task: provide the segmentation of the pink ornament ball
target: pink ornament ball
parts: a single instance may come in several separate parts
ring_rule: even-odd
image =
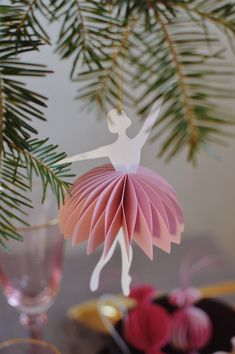
[[[137,306],[137,308],[130,311],[125,319],[124,324],[124,332],[125,338],[129,344],[138,349],[144,351],[145,354],[158,354],[162,353],[161,349],[168,343],[171,337],[171,317],[164,308],[158,305],[146,302],[143,302]]]
[[[137,301],[137,303],[149,302],[153,299],[156,294],[156,290],[153,286],[146,284],[147,285],[136,286],[132,288],[130,293],[129,297]]]
[[[206,346],[210,339],[212,334],[212,327],[210,319],[206,313],[200,309],[194,306],[189,306],[178,310],[173,314],[172,335],[172,345],[177,349],[182,351],[187,352],[198,350]]]

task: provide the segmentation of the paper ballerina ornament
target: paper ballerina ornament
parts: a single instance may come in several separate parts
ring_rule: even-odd
[[[165,251],[170,253],[171,242],[179,244],[183,227],[183,215],[173,188],[158,174],[140,165],[141,150],[149,135],[150,131],[160,112],[162,101],[161,97],[154,105],[142,128],[134,138],[129,138],[125,131],[131,125],[131,121],[123,110],[119,113],[116,109],[111,110],[107,116],[109,131],[118,135],[116,142],[91,151],[73,156],[62,161],[61,163],[108,157],[112,163],[92,169],[77,179],[66,198],[59,212],[59,225],[66,238],[72,238],[73,246],[88,240],[87,253],[91,254],[100,244],[104,244],[103,253],[91,276],[90,286],[92,291],[98,289],[100,273],[105,264],[109,261],[114,252],[116,245],[120,244],[122,259],[122,269],[121,282],[123,293],[128,296],[131,279],[129,272],[133,257],[132,246],[133,241],[140,246],[151,260],[153,256],[153,244]]]

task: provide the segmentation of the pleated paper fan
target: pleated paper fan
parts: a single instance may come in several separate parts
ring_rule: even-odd
[[[184,226],[183,225],[183,214],[178,202],[176,195],[173,189],[162,177],[150,170],[144,167],[139,167],[137,173],[125,173],[115,170],[111,164],[107,164],[93,169],[82,176],[75,182],[60,211],[60,227],[66,238],[72,238],[73,245],[88,241],[87,252],[89,255],[103,242],[106,256],[107,255],[120,229],[123,229],[127,253],[129,253],[129,246],[132,240],[139,245],[149,258],[153,258],[153,244],[165,251],[170,253],[171,242],[179,244]]]

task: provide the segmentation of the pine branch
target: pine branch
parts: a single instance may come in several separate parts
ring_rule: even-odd
[[[16,224],[28,225],[24,220],[28,208],[32,208],[33,206],[29,197],[32,189],[32,183],[35,175],[41,179],[43,188],[42,202],[44,201],[48,188],[50,187],[57,199],[58,206],[62,202],[65,194],[68,190],[70,185],[66,180],[72,177],[69,166],[70,164],[57,165],[58,162],[66,157],[66,153],[57,153],[57,146],[51,144],[47,144],[48,139],[40,140],[33,139],[27,142],[28,150],[19,148],[18,146],[12,145],[10,151],[5,153],[2,163],[0,183],[1,206],[0,207],[0,244],[4,244],[9,238],[14,238],[19,239],[21,238],[16,228]]]
[[[35,12],[42,6],[42,1],[38,0],[33,2],[16,1],[13,6],[0,6],[0,32],[4,35],[0,37],[0,195],[1,199],[0,210],[0,245],[7,246],[7,242],[10,238],[21,239],[15,224],[27,225],[24,218],[28,208],[33,207],[28,195],[31,189],[33,179],[35,174],[41,178],[43,189],[42,203],[45,197],[47,190],[50,186],[56,197],[58,204],[61,203],[69,185],[66,179],[71,176],[69,172],[69,164],[56,166],[56,162],[65,157],[65,153],[57,153],[57,146],[46,144],[47,139],[41,140],[31,139],[37,132],[33,125],[34,118],[45,120],[43,111],[46,106],[46,97],[29,89],[21,80],[25,77],[42,77],[49,73],[45,66],[37,64],[23,62],[19,54],[32,50],[37,50],[46,39],[44,32],[35,16]]]
[[[20,16],[19,14],[18,20],[14,21],[10,27],[9,25],[9,30],[11,34],[13,40],[20,41],[25,40],[31,42],[35,40],[39,40],[44,43],[50,44],[50,39],[47,33],[41,24],[38,16],[40,13],[45,16],[48,15],[48,11],[47,6],[42,0],[11,0],[12,4],[12,9],[16,11],[20,11]]]
[[[0,55],[1,59],[7,58],[18,55],[22,53],[27,52],[33,50],[37,50],[43,43],[37,38],[21,38],[15,35],[17,31],[17,26],[23,15],[22,8],[15,6],[14,7],[10,6],[0,5],[0,22],[1,34],[0,39],[1,43],[0,50]]]
[[[140,54],[138,58],[133,54],[132,61],[139,75],[134,77],[136,88],[142,86],[143,90],[136,102],[140,107],[140,114],[146,113],[157,98],[160,91],[165,91],[166,107],[153,136],[153,140],[163,134],[165,138],[159,156],[166,154],[167,158],[171,158],[188,144],[188,159],[195,161],[198,150],[202,148],[211,149],[208,145],[219,141],[218,136],[224,137],[228,136],[223,128],[234,123],[234,116],[231,110],[227,109],[227,104],[234,99],[235,94],[231,79],[229,84],[229,78],[234,75],[234,66],[226,62],[220,50],[212,52],[211,48],[220,48],[220,42],[210,34],[205,38],[204,31],[198,23],[192,22],[189,15],[185,12],[178,13],[170,21],[162,19],[162,15],[157,12],[158,22],[152,20],[151,34],[145,34],[141,31],[135,33],[136,41]],[[226,98],[225,102],[218,102],[222,92]],[[221,68],[223,62],[225,69]]]
[[[70,172],[69,168],[70,164],[57,165],[58,162],[68,156],[64,153],[57,153],[58,146],[51,144],[47,145],[48,139],[40,140],[34,139],[29,141],[28,142],[29,149],[22,149],[17,146],[13,145],[12,148],[16,153],[13,164],[15,160],[21,167],[21,169],[25,169],[27,172],[27,179],[32,185],[33,177],[33,173],[40,177],[42,181],[43,191],[42,202],[44,201],[48,187],[50,187],[57,199],[58,206],[63,202],[64,197],[69,188],[70,184],[65,180],[73,176]]]
[[[110,38],[112,38],[112,34],[110,31],[111,22],[118,24],[118,19],[111,19],[109,11],[102,2],[98,1],[74,0],[53,0],[51,3],[52,12],[54,13],[54,18],[58,19],[62,19],[62,24],[58,38],[57,45],[57,51],[62,59],[73,57],[73,62],[71,72],[71,78],[76,78],[82,67],[92,71],[104,69],[103,64],[105,61],[110,59]]]
[[[4,154],[6,147],[10,148],[12,143],[22,148],[27,148],[27,144],[26,139],[30,138],[31,134],[35,134],[38,132],[32,126],[32,117],[37,117],[38,119],[45,120],[44,115],[40,108],[46,108],[46,98],[39,94],[28,89],[24,83],[14,79],[17,77],[42,77],[49,73],[45,66],[37,64],[27,63],[21,61],[19,55],[24,52],[29,50],[33,50],[42,44],[39,39],[19,40],[12,44],[12,35],[19,24],[27,15],[23,15],[21,7],[13,6],[4,6],[0,5],[0,29],[4,35],[0,40],[0,73],[1,93],[0,97],[1,117],[1,135],[0,137],[1,151]]]
[[[133,98],[128,89],[125,88],[129,76],[128,71],[128,58],[125,53],[129,51],[131,44],[129,41],[129,37],[137,23],[137,19],[132,19],[129,25],[124,28],[119,34],[120,38],[117,43],[114,39],[110,39],[110,44],[109,49],[110,53],[109,60],[107,52],[107,58],[102,64],[102,68],[97,68],[94,76],[94,71],[85,70],[80,72],[78,79],[76,80],[80,84],[85,83],[85,85],[79,87],[79,93],[77,98],[84,101],[86,105],[91,101],[99,105],[106,113],[110,107],[112,108],[117,105],[118,96],[117,92],[118,85],[123,86],[123,103],[127,106],[133,102]],[[124,81],[123,83],[121,75],[124,66]],[[113,29],[114,25],[112,23],[112,33],[117,30]]]
[[[0,166],[1,164],[1,159],[3,148],[3,123],[4,115],[3,108],[4,104],[3,93],[2,78],[0,75]]]
[[[225,30],[230,31],[235,35],[235,4],[230,1],[224,0],[208,0],[207,2],[200,0],[193,0],[191,6],[180,3],[176,4],[176,6],[189,11],[198,15],[198,16],[210,21],[215,25],[224,29]]]
[[[0,210],[0,246],[6,247],[8,239],[15,239],[20,240],[22,239],[19,233],[17,232],[16,225],[20,224],[27,225],[23,218],[26,214],[23,208],[28,208],[32,207],[31,202],[26,195],[28,188],[27,177],[20,172],[16,173],[16,167],[15,163],[12,163],[13,157],[10,153],[9,155],[2,158],[1,165],[0,188],[0,195],[1,199]],[[19,168],[17,165],[17,169]]]
[[[49,72],[44,66],[20,62],[18,59],[0,59],[0,73],[2,88],[1,103],[3,118],[2,116],[3,126],[3,133],[2,146],[4,142],[8,145],[14,144],[22,148],[27,148],[27,143],[26,139],[30,137],[32,133],[36,134],[38,132],[31,126],[32,117],[45,120],[43,113],[40,109],[46,107],[46,98],[43,96],[30,90],[22,82],[11,79],[18,76],[22,77],[26,76],[37,77],[44,76]]]
[[[193,146],[197,144],[197,128],[195,124],[195,117],[193,109],[191,106],[190,99],[188,95],[188,89],[184,72],[182,65],[173,41],[169,32],[168,31],[167,27],[159,14],[155,12],[156,17],[159,23],[163,33],[165,40],[168,45],[169,51],[172,57],[172,59],[175,64],[175,68],[180,91],[184,109],[184,117],[187,122],[187,128],[189,140],[189,144]],[[189,158],[192,153],[190,152]]]

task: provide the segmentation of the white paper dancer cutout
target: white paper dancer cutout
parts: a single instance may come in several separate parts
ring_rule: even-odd
[[[143,127],[135,138],[129,138],[126,133],[127,128],[131,125],[131,121],[124,111],[120,114],[115,108],[108,113],[107,118],[108,126],[111,133],[118,133],[118,138],[114,143],[86,152],[78,154],[60,161],[59,164],[84,160],[101,158],[105,157],[109,158],[116,171],[136,172],[139,166],[141,150],[147,139],[151,131],[151,129],[160,113],[162,102],[162,97],[153,105],[149,115],[145,121]]]
[[[78,178],[60,211],[59,222],[61,230],[67,237],[72,237],[73,245],[88,240],[87,251],[91,253],[104,241],[104,249],[101,257],[92,274],[90,284],[91,290],[95,291],[99,284],[100,272],[113,255],[117,242],[120,246],[122,257],[122,269],[121,282],[123,293],[129,295],[131,279],[129,272],[133,256],[131,243],[133,239],[151,259],[152,257],[152,246],[155,245],[169,252],[171,242],[179,243],[181,233],[183,229],[183,215],[172,187],[161,177],[152,171],[140,166],[141,151],[160,112],[163,98],[159,98],[153,106],[139,133],[133,138],[129,138],[126,133],[127,128],[131,125],[131,121],[123,110],[120,115],[116,109],[111,110],[107,116],[108,126],[111,133],[117,133],[118,137],[114,143],[62,160],[60,164],[70,162],[108,157],[113,165],[105,165],[91,170]]]

